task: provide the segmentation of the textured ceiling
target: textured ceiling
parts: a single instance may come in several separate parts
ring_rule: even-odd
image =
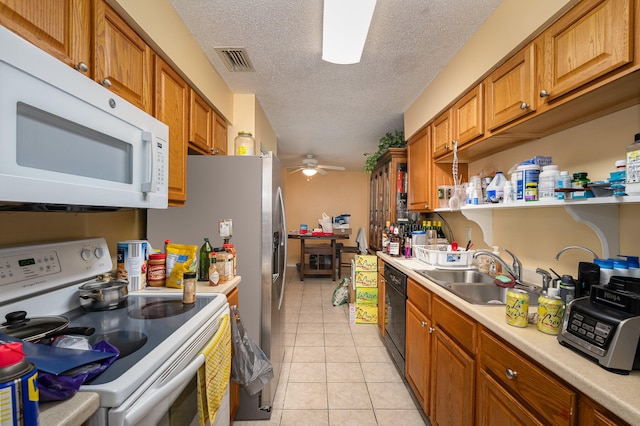
[[[321,164],[340,165],[350,170],[361,170],[364,164],[364,153],[377,152],[378,142],[385,133],[403,129],[403,113],[460,48],[497,7],[501,0],[378,0],[361,62],[353,65],[335,65],[321,60],[322,38],[322,0],[283,1],[278,0],[169,0],[213,65],[234,93],[254,93],[264,110],[278,138],[278,156],[286,166],[299,164],[305,154],[314,154]],[[256,71],[249,73],[229,73],[213,48],[217,47],[244,47]]]

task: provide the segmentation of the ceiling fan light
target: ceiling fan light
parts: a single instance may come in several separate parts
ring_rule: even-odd
[[[322,60],[337,64],[352,64],[360,62],[364,46],[377,0],[324,0],[323,27],[323,47]]]
[[[306,168],[302,170],[303,174],[304,174],[309,177],[314,176],[317,172],[317,170],[313,168]]]

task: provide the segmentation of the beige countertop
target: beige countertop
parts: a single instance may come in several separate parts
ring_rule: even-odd
[[[39,404],[39,418],[41,426],[55,426],[64,424],[70,426],[83,424],[89,417],[99,409],[99,394],[92,392],[77,392],[74,396],[66,400],[57,402],[48,402]],[[241,276],[237,276],[230,280],[217,286],[210,286],[205,282],[197,282],[197,293],[221,293],[226,295],[230,293],[233,289],[237,287],[241,280]],[[183,289],[160,287],[148,287],[135,293],[150,293],[154,292],[173,293],[181,293]]]
[[[620,375],[609,372],[587,358],[559,344],[556,337],[539,332],[534,324],[522,329],[505,324],[505,306],[475,305],[469,303],[410,269],[417,266],[415,258],[410,261],[391,257],[378,251],[378,257],[396,267],[440,297],[453,305],[545,367],[579,391],[593,399],[630,424],[640,424],[640,371],[634,371],[627,375]],[[429,269],[425,263],[423,269]]]

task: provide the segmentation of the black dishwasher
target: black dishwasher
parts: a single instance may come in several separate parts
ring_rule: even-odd
[[[388,351],[391,355],[399,371],[404,377],[405,347],[406,321],[407,276],[389,264],[385,264],[384,270],[385,286],[385,297],[387,321],[385,327],[386,332],[385,337],[385,345]]]

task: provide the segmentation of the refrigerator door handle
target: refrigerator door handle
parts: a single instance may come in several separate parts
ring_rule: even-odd
[[[282,252],[283,262],[281,284],[280,298],[278,306],[278,310],[280,310],[283,302],[284,294],[284,289],[286,282],[286,273],[287,251],[287,243],[286,232],[287,234],[286,218],[284,206],[284,202],[282,192],[282,188],[278,186],[277,193],[277,197],[279,202],[280,208],[280,224],[281,228],[279,233],[280,239],[279,244],[285,248]],[[278,261],[280,262],[280,258]]]

